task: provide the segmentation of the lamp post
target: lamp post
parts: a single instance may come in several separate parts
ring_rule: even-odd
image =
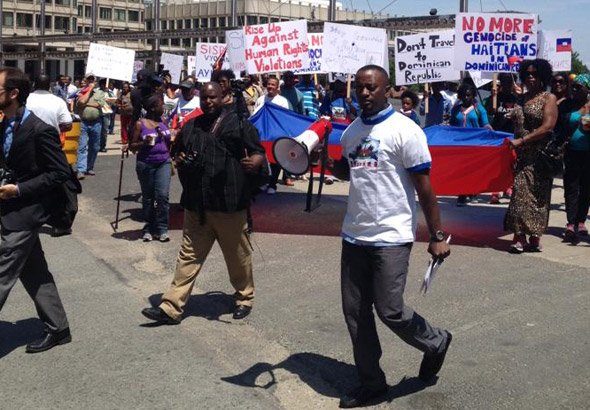
[[[465,13],[468,12],[468,0],[460,0],[460,11],[461,13]]]
[[[3,17],[3,0],[0,0],[0,67],[4,66],[3,65],[3,50],[2,37]]]

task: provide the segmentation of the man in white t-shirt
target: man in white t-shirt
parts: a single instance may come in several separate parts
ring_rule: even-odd
[[[340,406],[344,408],[358,407],[383,397],[388,389],[385,376],[379,365],[381,351],[373,313],[373,305],[381,321],[407,343],[424,352],[419,378],[425,382],[431,381],[441,368],[452,337],[450,332],[434,327],[404,303],[403,296],[411,249],[414,241],[417,222],[415,195],[416,190],[431,235],[428,251],[434,258],[442,260],[449,255],[450,249],[445,240],[447,235],[442,232],[437,198],[431,188],[429,174],[431,159],[424,132],[413,121],[393,109],[386,99],[390,88],[387,74],[382,67],[370,65],[362,68],[356,73],[356,94],[363,112],[344,132],[341,139],[343,159],[332,163],[336,177],[350,179],[348,206],[342,229],[341,288],[344,315],[352,341],[355,361],[361,386],[341,399]]]
[[[279,85],[279,80],[275,77],[270,77],[268,80],[266,90],[267,88],[267,94],[260,97],[257,100],[254,107],[253,116],[264,104],[269,102],[280,106],[284,108],[289,109],[289,103],[287,99],[279,94],[280,90]]]
[[[26,107],[44,122],[49,125],[53,126],[59,133],[68,131],[72,129],[72,117],[64,100],[54,95],[50,91],[50,78],[46,75],[40,75],[34,83],[35,91],[29,94],[26,103]]]

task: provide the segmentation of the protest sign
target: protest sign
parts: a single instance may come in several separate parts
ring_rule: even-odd
[[[86,68],[86,73],[91,73],[99,77],[124,81],[132,81],[135,59],[135,51],[127,49],[108,46],[102,44],[90,43]]]
[[[309,63],[308,67],[300,70],[293,70],[295,74],[306,74],[323,73],[321,65],[321,61],[323,45],[323,33],[307,33],[308,40],[309,56]]]
[[[454,66],[456,70],[491,72],[518,72],[518,59],[534,59],[537,54],[537,14],[485,13],[459,13],[456,18],[455,33],[455,62]]]
[[[473,81],[476,88],[480,88],[485,85],[491,82],[492,82],[494,74],[492,73],[483,72],[475,71],[469,71],[470,76]]]
[[[226,45],[222,43],[204,43],[196,42],[196,52],[195,75],[198,81],[204,82],[210,80],[212,72],[213,66],[220,54],[222,54],[226,48]],[[222,69],[229,69],[230,65],[226,54],[222,65]]]
[[[140,60],[135,60],[137,61],[134,61],[132,77],[131,82],[135,83],[137,80],[137,76],[138,72],[144,68],[144,62]]]
[[[454,81],[460,79],[460,72],[454,69],[453,64],[454,31],[431,32],[395,37],[395,72],[396,85],[422,84],[427,82],[448,81]]]
[[[168,70],[170,72],[171,80],[172,84],[178,84],[180,83],[184,57],[182,55],[178,55],[166,53],[162,52],[160,60],[160,64],[164,70]]]
[[[354,74],[362,67],[368,64],[375,64],[382,67],[389,73],[389,67],[387,47],[387,35],[384,29],[339,24],[326,22],[324,25],[324,45],[322,53],[321,65],[324,72],[344,72],[350,74]]]
[[[195,75],[196,63],[196,57],[194,56],[187,56],[187,71],[189,75]]]
[[[244,36],[246,69],[249,74],[276,72],[301,69],[309,65],[307,30],[307,20],[301,20],[283,22],[248,26],[244,26]]]
[[[538,37],[539,45],[539,50],[538,57],[547,60],[551,63],[554,72],[571,70],[572,50],[572,30],[541,30]]]
[[[225,36],[226,43],[228,48],[227,51],[227,58],[229,61],[230,69],[235,72],[239,73],[246,70],[245,54],[244,47],[244,31],[241,29],[237,30],[232,30],[226,31]]]

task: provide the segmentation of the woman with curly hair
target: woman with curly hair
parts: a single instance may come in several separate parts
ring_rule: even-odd
[[[548,61],[541,59],[523,61],[520,65],[519,76],[521,81],[526,87],[526,92],[523,97],[522,105],[515,108],[511,115],[514,122],[514,138],[511,142],[512,148],[516,150],[517,157],[513,193],[504,222],[504,229],[514,233],[513,243],[510,247],[510,253],[521,253],[527,250],[537,252],[541,251],[540,239],[547,227],[549,214],[553,176],[544,171],[536,162],[541,150],[545,147],[556,124],[558,113],[556,97],[547,90],[552,78],[552,67]],[[530,238],[527,244],[527,234]]]

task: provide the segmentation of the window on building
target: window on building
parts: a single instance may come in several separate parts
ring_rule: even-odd
[[[99,18],[103,20],[112,20],[112,9],[103,7],[100,7],[99,10]]]
[[[150,21],[146,21],[146,26],[145,26],[147,31],[151,31],[152,29],[152,22]]]
[[[185,19],[184,22],[184,28],[187,29],[191,28],[191,24],[192,20],[190,19]]]
[[[144,11],[141,11],[140,16],[140,20],[143,24],[144,20]]]
[[[209,43],[215,43],[217,42],[217,38],[215,37],[210,37],[208,40]]]
[[[217,20],[214,16],[213,18],[210,18],[210,23],[209,27],[213,28],[217,27]]]
[[[203,28],[208,28],[208,19],[206,18],[201,18],[200,21],[200,26],[198,27]]]
[[[182,29],[183,27],[183,20],[176,20],[176,28],[178,29]]]
[[[160,24],[161,28],[160,26],[161,30],[167,30],[167,21],[161,21]]]
[[[45,23],[44,25],[45,29],[51,29],[52,25],[52,20],[51,16],[45,16]],[[36,28],[39,28],[40,26],[40,22],[39,24],[40,19],[40,15],[36,15],[35,18],[35,24]]]
[[[257,25],[258,23],[258,21],[257,16],[247,16],[247,25]]]
[[[82,5],[78,5],[77,10],[77,15],[80,17],[84,16],[83,15],[83,7]]]
[[[218,20],[218,27],[226,27],[227,23],[226,17],[219,17]]]
[[[184,38],[182,41],[183,47],[186,48],[191,48],[191,39],[189,38]]]
[[[84,11],[84,17],[89,18],[93,17],[92,16],[92,10],[91,6],[85,6]]]
[[[171,30],[175,30],[175,22],[174,20],[170,20],[168,24],[169,25],[169,29]]]
[[[82,34],[84,31],[84,27],[82,26],[77,26],[77,32],[78,34]]]
[[[270,20],[270,22],[274,23],[279,22],[280,19],[279,18],[271,17]]]
[[[114,9],[114,20],[116,21],[120,21],[125,22],[126,20],[126,10],[122,9]]]
[[[160,44],[162,46],[168,46],[169,44],[169,39],[161,39]]]
[[[260,16],[259,19],[259,23],[262,24],[267,24],[269,20],[267,16]]]
[[[193,19],[193,26],[191,27],[195,28],[199,28],[199,19]]]
[[[170,42],[170,45],[174,47],[180,47],[180,39],[178,38],[172,38]]]
[[[90,33],[91,31],[91,27],[87,26],[84,27],[84,32],[86,33]]]
[[[238,26],[244,26],[244,16],[238,16],[237,21],[238,19]]]
[[[2,15],[2,26],[11,28],[14,27],[14,13],[10,12],[3,12]]]
[[[69,31],[69,24],[70,22],[68,17],[55,16],[54,19],[54,26],[55,30],[65,30]]]
[[[131,22],[139,22],[139,11],[133,10],[129,10],[128,13],[128,20]]]
[[[22,13],[17,13],[16,16],[16,23],[17,27],[32,28],[33,26],[33,16],[32,14]]]
[[[55,5],[59,5],[70,6],[70,0],[55,0]]]

